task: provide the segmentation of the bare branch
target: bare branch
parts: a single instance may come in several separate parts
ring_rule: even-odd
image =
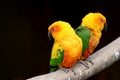
[[[118,37],[118,38],[103,48],[99,50],[93,54],[87,59],[89,59],[94,63],[93,65],[89,62],[87,60],[83,61],[88,64],[89,68],[88,68],[83,65],[79,63],[76,64],[73,68],[69,69],[67,69],[68,71],[67,73],[62,70],[58,70],[55,72],[50,73],[38,76],[28,79],[26,80],[84,80],[90,77],[99,72],[108,67],[120,59],[120,37]]]

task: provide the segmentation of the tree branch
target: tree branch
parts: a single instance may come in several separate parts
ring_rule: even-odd
[[[90,77],[99,72],[108,67],[120,59],[120,37],[118,37],[118,38],[103,48],[99,50],[93,54],[87,59],[89,59],[94,63],[93,65],[89,62],[87,60],[83,61],[88,64],[89,68],[88,68],[83,65],[79,63],[76,64],[73,68],[69,69],[68,70],[67,68],[68,72],[64,72],[63,70],[58,70],[55,72],[50,73],[38,76],[37,76],[26,80],[84,80]]]

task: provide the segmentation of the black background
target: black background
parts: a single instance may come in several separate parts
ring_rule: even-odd
[[[0,2],[1,7],[0,14],[1,23],[0,26],[0,37],[1,35],[0,44],[0,49],[1,47],[0,54],[0,65],[1,63],[0,72],[0,79],[3,80],[23,80],[39,75],[44,74],[49,72],[49,62],[52,45],[53,43],[48,40],[47,33],[47,29],[50,24],[57,20],[61,20],[69,22],[72,26],[73,28],[77,28],[80,24],[83,17],[90,12],[99,12],[106,16],[107,19],[108,29],[105,33],[103,30],[103,35],[99,44],[95,51],[103,47],[115,39],[120,36],[119,27],[120,15],[119,2],[116,0],[67,0],[16,0],[13,1],[9,0],[7,1],[5,0]],[[88,79],[89,80],[119,80],[120,78],[120,63],[119,61],[114,64],[105,70]]]

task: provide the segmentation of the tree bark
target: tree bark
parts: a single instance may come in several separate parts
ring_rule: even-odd
[[[88,67],[85,67],[83,64],[79,63],[78,63],[73,67],[69,69],[65,69],[68,71],[66,72],[60,69],[54,72],[42,75],[40,75],[26,80],[84,80],[103,70],[111,65],[120,59],[120,37],[118,37],[118,38],[103,48],[99,50],[93,54],[89,57],[88,58],[87,60],[83,61],[83,63],[87,64]],[[90,60],[94,63],[92,65],[88,60]]]

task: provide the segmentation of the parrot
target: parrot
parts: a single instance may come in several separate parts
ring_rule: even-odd
[[[78,37],[75,31],[68,22],[62,21],[55,21],[55,22],[51,24],[48,28],[48,36],[51,40],[52,37],[54,40],[54,41],[51,52],[50,65],[50,72],[53,72],[57,70],[57,69],[64,68],[70,68],[75,65],[75,63],[79,60],[81,55],[82,55],[82,41],[80,37],[79,39],[79,35]]]
[[[79,36],[82,41],[83,45],[82,49],[82,53],[81,60],[84,60],[88,58],[93,52],[99,43],[100,40],[102,35],[102,31],[103,29],[107,30],[107,26],[106,17],[100,13],[98,12],[92,13],[94,12],[92,12],[88,13],[84,18],[83,16],[82,21],[80,25],[81,26],[78,26],[75,30],[76,34]]]

